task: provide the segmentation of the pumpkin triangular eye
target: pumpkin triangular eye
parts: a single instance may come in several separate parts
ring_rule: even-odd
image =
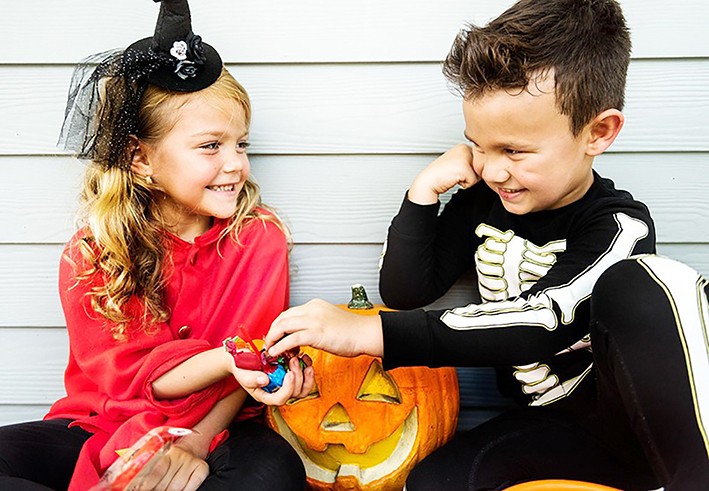
[[[358,400],[367,401],[384,402],[396,404],[401,404],[401,397],[397,386],[389,374],[386,373],[378,360],[374,360],[371,364],[356,397]]]
[[[301,398],[293,398],[288,401],[286,405],[292,405],[308,400],[314,399],[320,397],[319,389],[315,381],[313,387],[311,390],[305,397]]]

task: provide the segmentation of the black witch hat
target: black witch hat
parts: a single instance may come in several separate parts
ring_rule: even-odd
[[[190,11],[187,0],[153,0],[162,3],[153,36],[139,40],[125,49],[114,50],[90,56],[78,64],[72,77],[62,130],[59,139],[59,145],[76,153],[79,158],[91,160],[108,168],[115,166],[129,168],[130,162],[125,150],[130,135],[137,133],[138,112],[143,94],[149,83],[172,91],[191,92],[202,90],[216,81],[222,71],[222,61],[217,51],[192,32]]]
[[[153,70],[148,78],[149,82],[171,90],[190,92],[202,89],[212,84],[219,76],[222,66],[222,61],[217,51],[192,32],[190,11],[187,0],[153,0],[162,3],[153,36],[136,42],[125,50],[124,57],[140,56],[145,53],[151,53],[166,58],[170,62]]]

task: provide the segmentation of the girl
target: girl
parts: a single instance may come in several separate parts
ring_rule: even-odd
[[[222,344],[226,337],[262,338],[277,315],[288,306],[288,249],[283,224],[261,204],[258,186],[249,178],[248,139],[251,108],[245,89],[224,68],[217,52],[192,33],[186,1],[163,1],[154,37],[139,41],[123,51],[103,54],[78,67],[70,96],[62,140],[81,157],[90,159],[82,191],[84,225],[67,244],[60,262],[59,289],[71,348],[65,376],[66,396],[54,404],[44,420],[0,428],[0,489],[90,489],[116,457],[116,451],[128,447],[151,428],[163,425],[193,428],[197,431],[181,439],[152,470],[138,489],[303,489],[306,477],[300,459],[285,440],[258,422],[263,403],[280,404],[308,393],[313,384],[312,367],[302,371],[295,357],[281,389],[271,395],[260,388],[269,383],[264,373],[240,370]]]

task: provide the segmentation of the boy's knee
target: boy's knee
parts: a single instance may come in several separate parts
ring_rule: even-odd
[[[625,259],[614,264],[601,274],[592,290],[591,305],[592,311],[597,314],[609,312],[626,311],[633,307],[634,301],[643,289],[642,285],[649,279],[644,269],[634,259]]]
[[[652,315],[653,309],[648,307],[661,300],[657,295],[662,292],[643,266],[636,259],[625,259],[611,266],[600,276],[593,289],[591,301],[591,316],[594,321],[591,325],[591,337],[598,340],[602,330],[612,327],[613,331],[618,334],[622,331],[629,335],[637,328],[641,329],[645,332],[652,323]]]
[[[632,290],[632,283],[638,281],[642,281],[638,274],[642,269],[635,259],[624,259],[614,264],[604,271],[598,279],[593,289],[592,299],[596,299],[609,297],[614,298],[627,292]]]
[[[653,255],[649,255],[636,258],[622,260],[609,267],[598,279],[593,289],[591,306],[596,309],[615,308],[631,309],[635,307],[646,310],[650,302],[666,296],[665,290],[673,290],[671,285],[664,286],[663,276],[681,277],[680,283],[686,281],[695,282],[699,277],[698,273],[689,267],[679,262],[669,258]]]
[[[694,285],[700,277],[694,270],[679,262],[662,256],[649,255],[620,261],[609,268],[600,276],[594,287],[591,302],[591,315],[596,322],[592,323],[592,333],[604,325],[608,327],[612,325],[614,332],[631,330],[637,327],[642,329],[645,334],[653,326],[660,324],[659,320],[667,317],[672,309],[671,300],[673,296],[678,294],[675,290],[678,284],[684,286],[690,283]],[[672,282],[667,282],[667,278],[673,278]]]

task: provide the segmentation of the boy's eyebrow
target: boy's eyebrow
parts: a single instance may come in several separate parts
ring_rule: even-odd
[[[513,142],[499,142],[494,144],[492,148],[498,149],[515,148],[525,148],[528,146],[523,143],[519,142]],[[464,132],[463,134],[465,139],[472,143],[473,145],[478,146],[478,144]]]

